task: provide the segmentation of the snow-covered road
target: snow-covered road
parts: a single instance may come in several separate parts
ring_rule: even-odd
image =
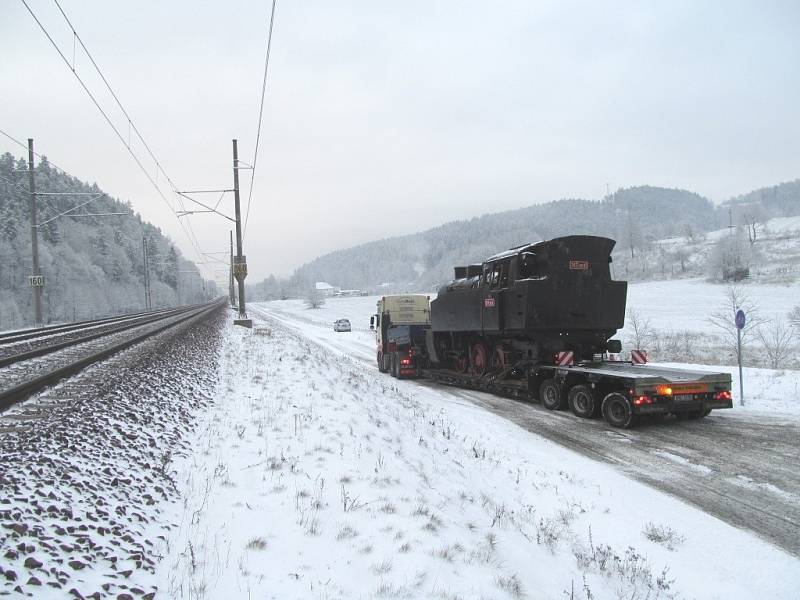
[[[471,390],[443,387],[431,382],[417,381],[408,384],[430,387],[491,411],[530,431],[591,458],[613,464],[624,473],[659,489],[670,493],[739,528],[745,529],[800,557],[800,462],[800,423],[796,407],[761,396],[753,388],[752,408],[716,411],[703,421],[687,422],[668,421],[624,431],[610,429],[604,422],[579,419],[568,412],[550,413],[539,406]],[[255,307],[261,314],[272,316],[303,335],[334,351],[364,362],[367,368],[375,369],[373,334],[367,328],[371,298],[331,299],[323,309],[307,310],[299,303],[265,303]],[[351,334],[332,331],[331,321],[341,317],[349,317],[355,327]],[[766,381],[778,374],[760,369],[752,369],[748,379]]]

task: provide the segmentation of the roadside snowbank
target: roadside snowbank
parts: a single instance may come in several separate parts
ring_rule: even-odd
[[[159,589],[172,598],[512,598],[615,597],[790,598],[800,586],[800,564],[796,559],[740,531],[592,461],[546,441],[449,394],[387,378],[272,321],[255,332],[229,328],[223,352],[218,395],[194,441],[195,453],[176,465],[176,478],[185,502],[175,510],[166,559],[158,566]]]

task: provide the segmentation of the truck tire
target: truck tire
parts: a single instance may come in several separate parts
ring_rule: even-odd
[[[571,387],[568,396],[568,401],[570,409],[577,417],[584,418],[593,418],[597,416],[599,403],[593,389],[589,385],[582,384]]]
[[[382,352],[378,352],[377,357],[378,366],[381,373],[385,373],[388,372],[388,367],[385,356]]]
[[[399,378],[399,366],[398,362],[397,353],[395,352],[390,354],[390,364],[391,376],[395,378]]]
[[[607,423],[613,427],[622,428],[629,428],[633,422],[633,412],[629,401],[623,394],[616,392],[612,392],[605,397],[602,403],[602,413]]]
[[[539,389],[539,399],[542,406],[549,410],[560,410],[564,408],[564,398],[560,388],[552,377],[541,382]]]

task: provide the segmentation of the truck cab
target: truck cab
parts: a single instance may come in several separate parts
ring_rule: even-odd
[[[374,330],[376,335],[376,358],[380,372],[390,372],[395,378],[416,377],[423,366],[425,334],[430,327],[430,305],[429,296],[414,294],[385,296],[378,300],[375,313],[370,320],[370,329]]]

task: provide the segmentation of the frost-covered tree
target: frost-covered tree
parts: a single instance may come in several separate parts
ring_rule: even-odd
[[[142,240],[147,237],[151,258],[150,275],[156,301],[162,306],[175,306],[177,299],[174,278],[176,272],[188,272],[186,278],[200,278],[195,265],[185,259],[160,231],[133,212],[131,205],[103,195],[76,213],[107,213],[126,212],[131,216],[85,217],[80,218],[67,214],[57,218],[39,229],[40,267],[45,279],[43,294],[45,322],[87,319],[141,310],[144,305]],[[28,326],[32,322],[31,293],[27,278],[30,273],[30,209],[27,187],[27,162],[6,153],[0,155],[0,329]],[[87,184],[58,170],[43,157],[35,167],[36,188],[42,192],[103,194],[97,184]],[[41,196],[38,210],[40,223],[76,207],[86,196]],[[200,302],[203,287],[195,285],[194,297],[183,301]]]
[[[741,230],[737,229],[733,235],[725,235],[716,243],[710,255],[708,267],[711,278],[718,281],[739,281],[748,277],[753,258],[750,246]]]
[[[310,287],[306,293],[305,298],[305,302],[308,308],[315,309],[319,308],[324,305],[325,299],[324,297],[316,287]]]

